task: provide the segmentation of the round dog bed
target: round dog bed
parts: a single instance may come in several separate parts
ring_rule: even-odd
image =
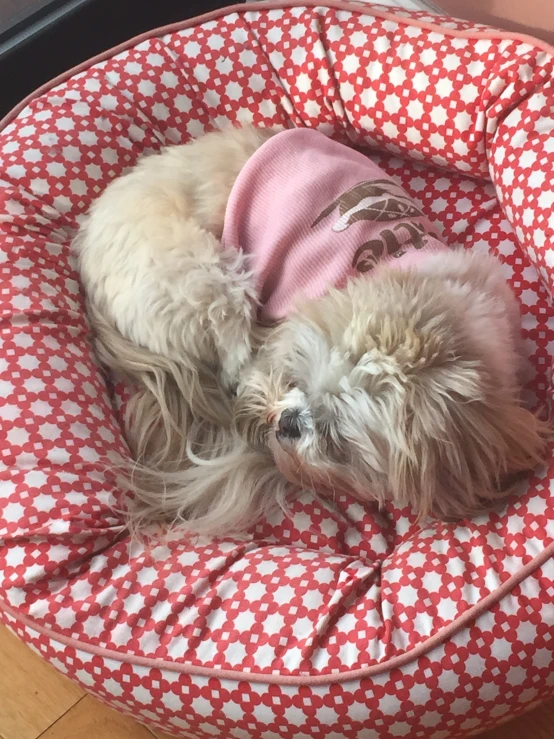
[[[0,353],[1,479],[0,510],[0,606],[3,620],[49,661],[102,700],[159,729],[192,738],[459,737],[486,729],[527,709],[554,693],[554,495],[554,464],[541,471],[501,509],[459,525],[431,521],[422,527],[407,510],[366,508],[345,496],[327,502],[307,492],[291,502],[291,512],[260,523],[246,539],[175,541],[147,546],[131,541],[124,528],[117,485],[102,461],[113,452],[127,454],[116,401],[121,389],[107,382],[95,361],[70,240],[94,196],[141,155],[195,137],[210,128],[240,123],[315,127],[344,142],[364,149],[415,198],[448,243],[497,254],[521,303],[526,344],[535,372],[528,396],[545,407],[552,393],[554,254],[554,132],[553,51],[532,40],[436,17],[341,2],[302,1],[242,6],[147,34],[57,79],[13,111],[0,131],[2,348]]]

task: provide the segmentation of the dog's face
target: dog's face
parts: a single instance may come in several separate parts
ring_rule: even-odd
[[[369,282],[352,282],[345,291],[335,291],[322,300],[309,303],[272,333],[239,390],[237,402],[237,426],[252,444],[268,446],[281,473],[294,484],[330,493],[348,490],[363,499],[409,505],[422,515],[432,511],[446,517],[463,517],[481,509],[485,501],[497,498],[504,478],[537,465],[544,451],[545,430],[535,416],[519,406],[514,388],[500,388],[481,345],[472,341],[471,328],[459,321],[454,299],[432,280],[422,280],[413,274],[393,274]]]

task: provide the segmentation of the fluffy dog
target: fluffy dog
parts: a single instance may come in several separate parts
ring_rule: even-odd
[[[544,461],[550,428],[519,403],[521,367],[519,310],[498,262],[489,257],[444,248],[410,198],[365,157],[314,132],[280,133],[250,127],[208,134],[191,143],[143,159],[134,169],[111,184],[94,204],[75,242],[101,361],[136,388],[128,408],[128,436],[138,466],[127,481],[134,493],[130,516],[135,527],[165,521],[196,533],[225,534],[242,530],[294,487],[309,487],[328,494],[347,490],[363,500],[412,506],[418,514],[460,518],[473,514],[505,494],[515,478]]]

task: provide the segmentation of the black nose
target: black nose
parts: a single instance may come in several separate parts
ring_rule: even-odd
[[[278,424],[278,433],[283,437],[290,439],[297,439],[301,437],[301,425],[298,410],[286,410],[281,413]]]

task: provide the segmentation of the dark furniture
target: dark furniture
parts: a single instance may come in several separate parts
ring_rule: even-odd
[[[0,0],[0,117],[9,111],[13,106],[39,86],[57,75],[83,61],[140,33],[156,27],[183,20],[231,4],[233,0]]]

